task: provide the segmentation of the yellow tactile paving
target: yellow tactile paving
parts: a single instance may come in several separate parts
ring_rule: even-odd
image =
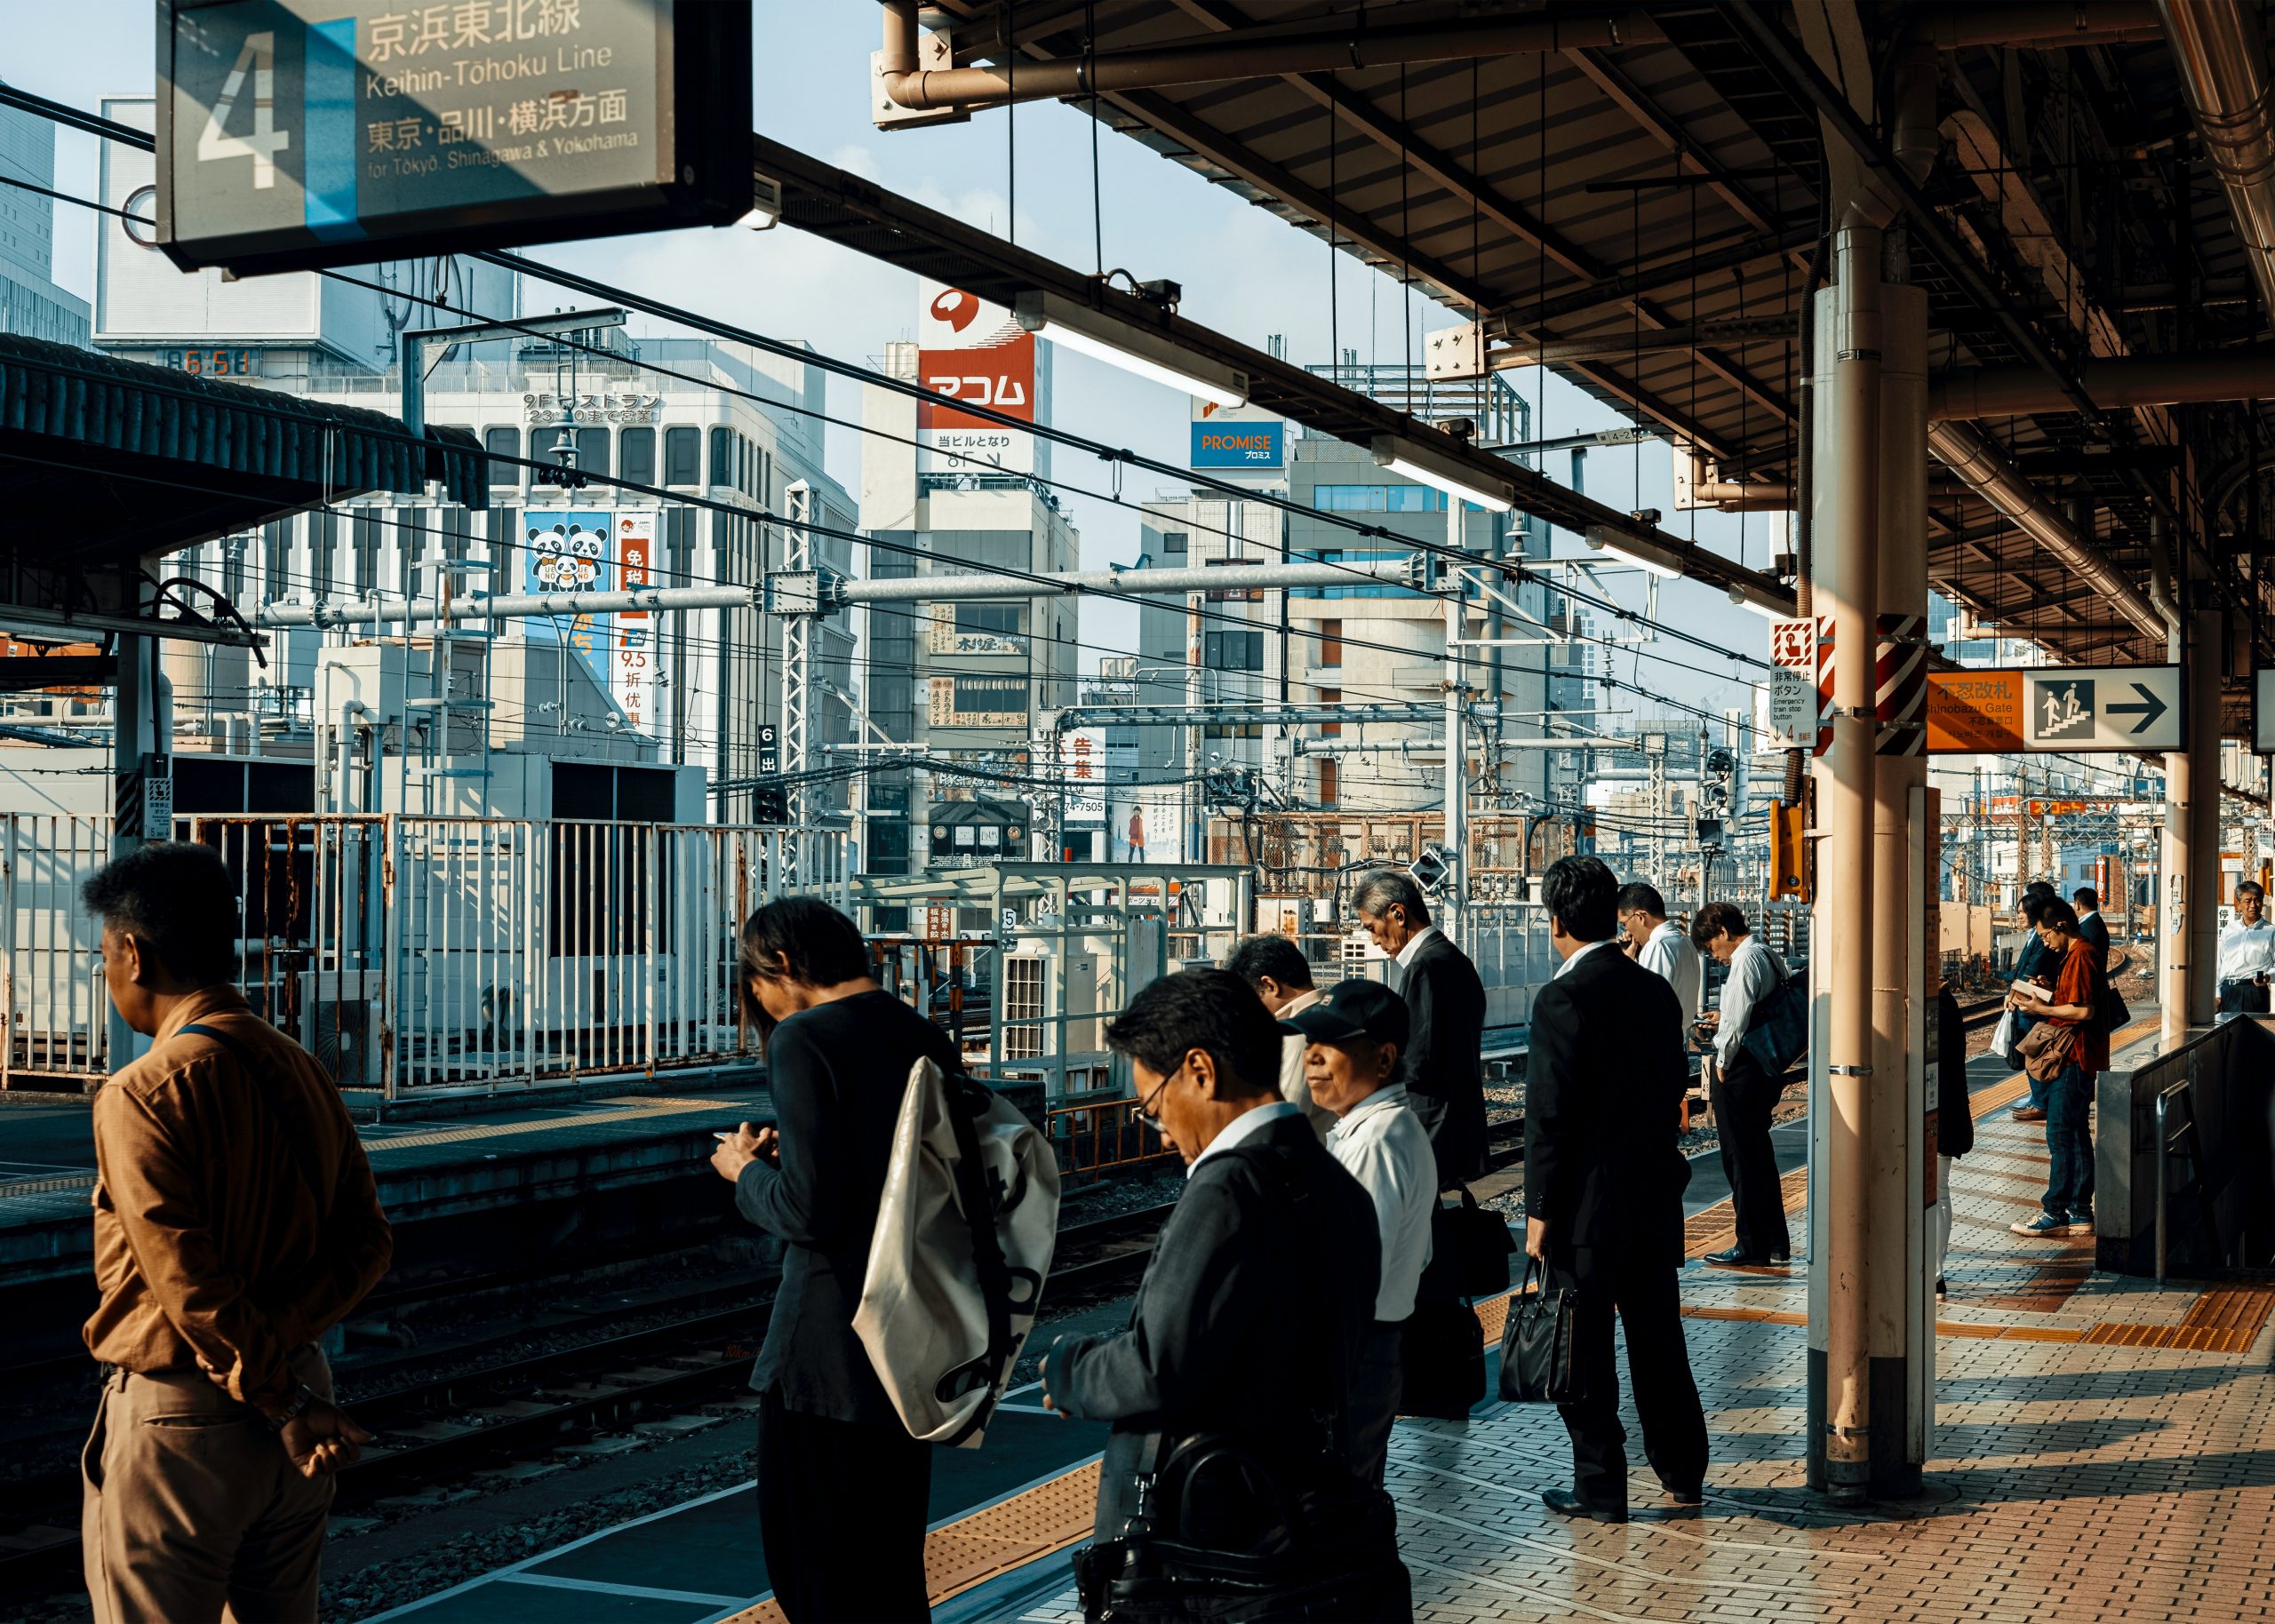
[[[1095,1460],[929,1532],[926,1543],[927,1577],[934,1606],[1004,1572],[1067,1548],[1089,1537],[1093,1529],[1100,1466]],[[785,1614],[770,1597],[724,1620],[721,1624],[785,1624]]]

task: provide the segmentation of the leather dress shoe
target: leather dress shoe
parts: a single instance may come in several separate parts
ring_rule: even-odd
[[[2045,1110],[2026,1106],[2016,1108],[2013,1113],[2013,1119],[2019,1122],[2041,1122],[2047,1119],[2048,1113]]]
[[[1663,1485],[1665,1493],[1670,1501],[1678,1506],[1695,1507],[1703,1505],[1704,1494],[1703,1485],[1691,1485],[1680,1488],[1669,1485]]]
[[[1767,1267],[1772,1262],[1772,1257],[1769,1254],[1748,1252],[1740,1247],[1733,1246],[1727,1250],[1705,1255],[1702,1261],[1710,1265],[1727,1267]]]
[[[1554,1489],[1544,1492],[1542,1499],[1548,1509],[1561,1515],[1572,1517],[1584,1517],[1608,1524],[1624,1524],[1629,1520],[1625,1509],[1592,1506],[1569,1491]]]

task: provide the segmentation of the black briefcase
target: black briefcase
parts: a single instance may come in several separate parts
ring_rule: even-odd
[[[1511,1262],[1517,1246],[1506,1220],[1500,1213],[1481,1207],[1470,1190],[1463,1185],[1459,1207],[1437,1204],[1432,1214],[1432,1256],[1417,1288],[1418,1299],[1476,1298],[1496,1296],[1509,1290]]]
[[[1585,1397],[1585,1381],[1577,1349],[1577,1289],[1548,1289],[1544,1278],[1538,1291],[1530,1291],[1539,1264],[1529,1259],[1523,1292],[1511,1299],[1503,1339],[1499,1384],[1502,1397],[1512,1402],[1570,1404]]]
[[[1473,1405],[1487,1395],[1482,1326],[1473,1310],[1457,1299],[1419,1299],[1402,1332],[1400,1413],[1451,1421],[1466,1420]]]

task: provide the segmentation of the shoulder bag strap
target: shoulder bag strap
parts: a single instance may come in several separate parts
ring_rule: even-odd
[[[320,1221],[328,1220],[331,1209],[330,1192],[317,1176],[308,1158],[307,1147],[283,1103],[269,1074],[243,1041],[216,1027],[195,1022],[180,1029],[180,1035],[192,1035],[210,1039],[231,1055],[259,1088],[303,1180],[317,1205]]]

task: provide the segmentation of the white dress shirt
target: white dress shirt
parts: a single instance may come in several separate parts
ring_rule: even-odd
[[[2231,924],[2221,933],[2217,961],[2217,980],[2223,983],[2247,980],[2263,972],[2275,978],[2275,924],[2263,915],[2257,924],[2248,927],[2239,921]]]
[[[1751,935],[1741,940],[1728,965],[1728,975],[1720,994],[1720,1016],[1714,1041],[1718,1072],[1726,1076],[1745,1033],[1752,1007],[1760,999],[1775,991],[1786,975],[1785,968],[1776,954]]]
[[[1670,921],[1661,921],[1640,948],[1636,958],[1640,965],[1668,982],[1677,994],[1683,1019],[1689,1022],[1699,1010],[1704,987],[1704,959],[1688,934]]]
[[[1251,1109],[1233,1119],[1186,1167],[1187,1178],[1207,1159],[1220,1151],[1231,1150],[1262,1131],[1275,1120],[1297,1113],[1298,1107],[1281,1099]]]
[[[1283,1052],[1280,1079],[1281,1097],[1301,1109],[1322,1142],[1337,1121],[1333,1113],[1313,1104],[1305,1073],[1305,1058],[1310,1041],[1300,1034],[1283,1032]],[[1315,989],[1298,995],[1279,1009],[1274,1018],[1284,1022],[1319,1001],[1322,994]]]
[[[1327,1138],[1327,1148],[1367,1191],[1376,1206],[1381,1245],[1381,1270],[1374,1317],[1380,1323],[1397,1323],[1412,1315],[1418,1281],[1432,1253],[1432,1217],[1439,1198],[1436,1160],[1425,1129],[1409,1108],[1406,1087],[1395,1084],[1377,1090],[1345,1113]]]
[[[1608,941],[1600,941],[1587,943],[1577,949],[1560,965],[1552,975],[1552,980],[1560,978],[1579,962],[1588,952],[1608,946]]]
[[[1412,959],[1425,942],[1441,934],[1434,925],[1427,925],[1411,937],[1394,957],[1401,969],[1409,967]]]

